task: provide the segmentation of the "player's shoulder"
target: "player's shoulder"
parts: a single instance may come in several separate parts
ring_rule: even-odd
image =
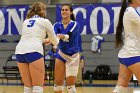
[[[49,19],[43,18],[40,18],[35,20],[37,20],[41,23],[44,24],[48,25],[46,24],[50,25],[51,24],[52,25],[51,21]]]
[[[140,14],[138,10],[132,7],[128,7],[125,12],[126,12],[126,14],[133,16],[137,15],[140,16]]]
[[[45,21],[46,22],[50,22],[50,20],[46,18],[38,18],[35,20]]]
[[[79,24],[79,22],[75,20],[71,20],[71,23],[78,24]]]
[[[71,24],[79,26],[79,22],[72,20],[71,19]]]
[[[136,9],[132,7],[128,7],[126,10],[127,13],[135,13],[136,11]]]
[[[59,26],[63,23],[61,21],[59,22],[55,22],[53,26]]]
[[[31,18],[29,19],[31,20],[35,20],[43,22],[47,22],[50,23],[49,19],[41,17],[37,15],[35,15]]]

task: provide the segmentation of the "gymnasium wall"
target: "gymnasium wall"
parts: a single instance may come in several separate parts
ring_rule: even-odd
[[[105,35],[101,35],[105,40],[106,41],[101,44],[101,53],[93,53],[91,50],[91,39],[93,36],[93,34],[90,34],[86,35],[82,35],[83,45],[82,43],[83,49],[83,54],[85,58],[85,67],[84,72],[86,72],[88,70],[94,71],[97,65],[103,64],[110,65],[112,72],[117,73],[118,73],[119,63],[117,59],[117,57],[118,49],[115,49],[114,46],[114,34]],[[15,36],[9,35],[1,35],[0,38],[0,40],[2,40],[6,39],[9,42],[0,42],[0,71],[1,73],[3,71],[2,67],[4,66],[7,59],[11,54],[14,54],[15,48],[15,47],[17,44],[17,42],[14,42],[20,39],[20,36],[18,35],[13,35]],[[54,23],[55,23],[56,19],[56,8],[55,4],[60,3],[66,3],[68,2],[75,3],[79,4],[79,1],[81,4],[90,3],[100,3],[102,2],[107,3],[110,1],[106,2],[104,1],[106,0],[40,0],[47,4],[49,4],[48,6],[47,15],[51,22]],[[1,0],[0,3],[1,6],[14,5],[19,5],[23,4],[30,5],[35,1],[39,1],[37,0],[21,0],[23,1],[15,0]],[[51,46],[47,47],[46,48],[46,52],[50,50],[51,48]],[[11,65],[15,64],[16,66],[16,62],[13,62]],[[112,0],[111,4],[113,2]]]

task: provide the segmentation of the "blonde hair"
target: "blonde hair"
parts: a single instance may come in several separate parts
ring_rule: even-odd
[[[44,3],[40,2],[36,2],[32,4],[34,5],[31,6],[31,8],[27,14],[26,19],[28,19],[35,15],[39,15],[41,17],[46,18],[46,13],[44,12],[46,9],[46,5]],[[40,10],[45,10],[43,12]]]

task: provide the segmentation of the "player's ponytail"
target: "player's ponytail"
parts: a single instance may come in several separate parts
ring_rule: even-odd
[[[73,13],[71,15],[71,20],[75,21],[75,17]]]
[[[26,19],[30,18],[35,15],[37,15],[41,17],[46,18],[46,15],[44,11],[46,11],[46,5],[41,2],[37,2],[33,3],[33,5],[31,7],[31,8],[27,14]],[[43,10],[43,11],[42,12],[42,10]]]
[[[123,44],[123,38],[122,33],[124,29],[123,24],[123,19],[124,13],[127,7],[127,0],[123,0],[123,1],[120,12],[119,17],[118,25],[117,26],[116,31],[116,35],[115,39],[116,37],[115,45],[117,48],[121,47]],[[128,0],[129,3],[133,2],[131,1],[133,0]]]

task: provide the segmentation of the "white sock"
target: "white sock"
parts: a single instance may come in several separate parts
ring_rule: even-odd
[[[39,86],[33,86],[33,88],[32,92],[43,93],[43,87]]]
[[[129,93],[128,90],[128,88],[122,86],[116,85],[116,86],[113,91],[113,92],[118,93]]]
[[[33,88],[29,87],[24,86],[24,93],[32,93],[32,89]]]
[[[67,89],[68,93],[77,93],[75,86],[76,85],[70,85],[72,86],[67,86]]]

